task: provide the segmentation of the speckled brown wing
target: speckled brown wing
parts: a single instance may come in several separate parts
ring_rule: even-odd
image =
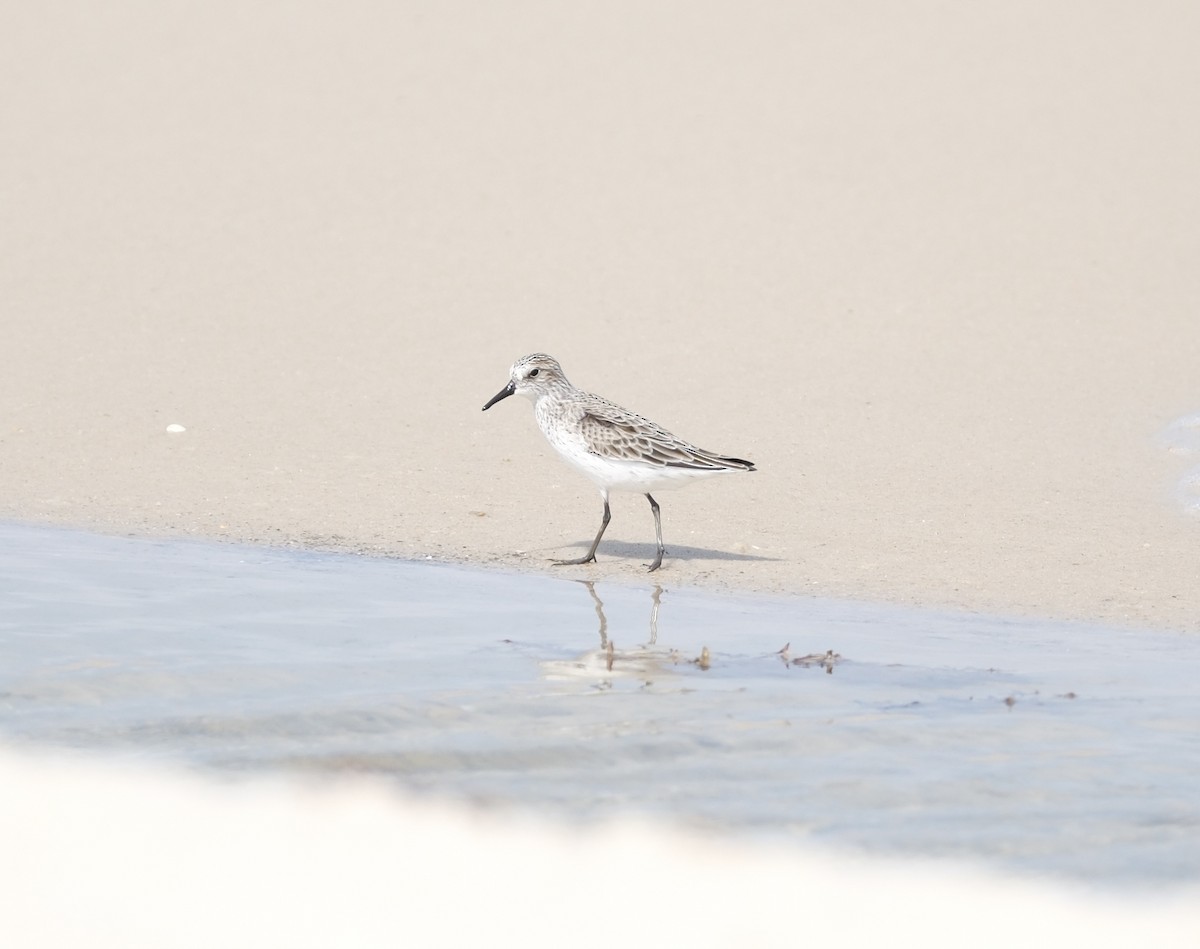
[[[652,422],[610,403],[602,404],[598,397],[593,397],[594,401],[584,409],[580,422],[580,430],[589,451],[605,458],[656,464],[661,466],[703,470],[723,470],[731,467],[752,470],[754,465],[739,459],[725,458],[699,448],[681,439]]]

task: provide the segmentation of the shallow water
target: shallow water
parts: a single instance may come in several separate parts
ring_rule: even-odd
[[[890,853],[971,857],[1002,867],[1117,885],[1200,879],[1200,636],[923,611],[809,598],[728,597],[671,588],[668,573],[640,588],[397,561],[186,542],[156,542],[0,524],[0,739],[228,770],[363,771],[391,776],[408,788],[583,819],[637,813],[734,832]]]

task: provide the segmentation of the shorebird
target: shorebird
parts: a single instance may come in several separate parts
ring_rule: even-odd
[[[660,568],[664,554],[659,505],[649,491],[682,487],[696,480],[733,471],[755,471],[753,462],[710,452],[683,440],[654,423],[596,395],[577,389],[568,381],[557,360],[540,352],[520,358],[511,368],[509,383],[483,406],[483,411],[515,393],[533,400],[536,421],[549,442],[564,459],[598,486],[603,502],[602,523],[586,555],[575,559],[556,561],[556,565],[577,565],[591,563],[611,518],[609,499],[610,490],[645,493],[654,516],[658,552],[648,571],[652,572]]]

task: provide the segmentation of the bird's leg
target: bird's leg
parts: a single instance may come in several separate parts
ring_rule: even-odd
[[[610,508],[608,498],[604,497],[604,504],[602,522],[589,551],[585,556],[579,558],[554,562],[554,565],[580,565],[595,561],[595,553],[609,523],[611,518]]]
[[[657,548],[656,558],[650,566],[648,572],[654,572],[661,566],[665,550],[662,538],[660,512],[660,507],[653,497],[647,492],[645,495],[649,501],[654,516],[656,532]]]

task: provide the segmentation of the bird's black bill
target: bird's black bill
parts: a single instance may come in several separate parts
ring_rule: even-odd
[[[485,411],[498,402],[514,394],[515,392],[515,384],[510,381],[507,386],[500,391],[484,405],[482,410]]]

